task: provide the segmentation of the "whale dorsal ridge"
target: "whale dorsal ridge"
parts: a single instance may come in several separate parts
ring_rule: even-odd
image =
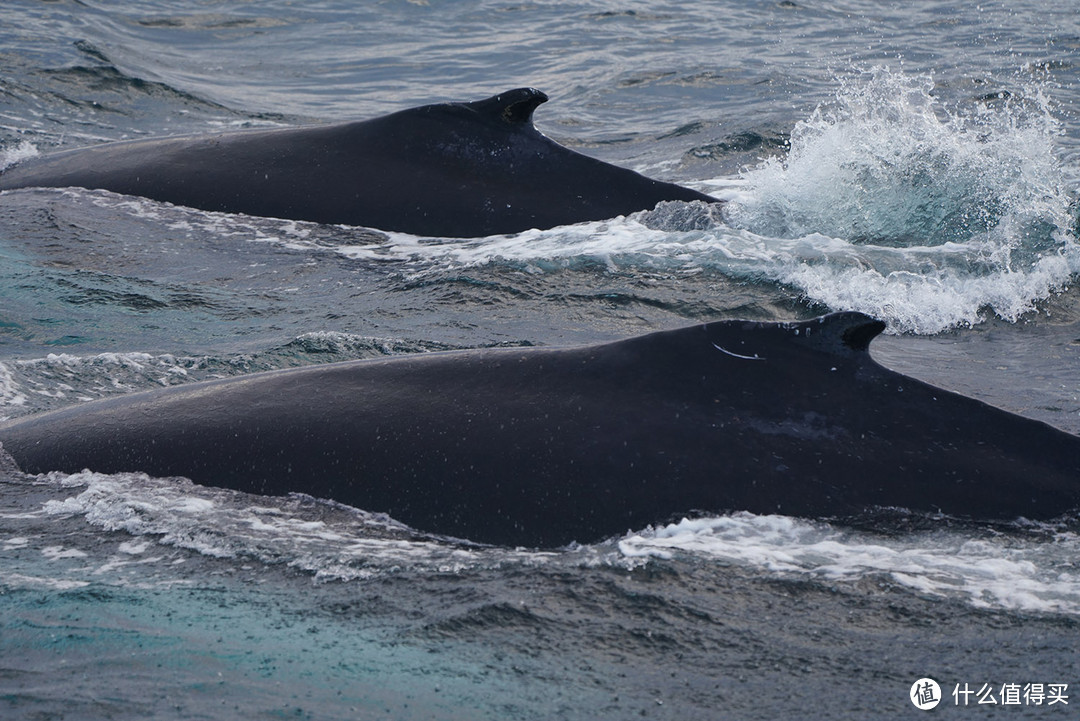
[[[820,350],[833,353],[845,351],[862,352],[867,351],[872,340],[885,330],[886,326],[884,322],[862,313],[853,311],[847,311],[828,314],[812,320],[783,324],[785,328],[806,343]]]
[[[837,312],[806,321],[790,322],[780,322],[720,321],[703,325],[712,346],[731,356],[753,360],[764,360],[773,353],[778,341],[785,345],[790,343],[832,355],[847,355],[867,352],[872,340],[886,328],[883,322],[859,312]]]
[[[871,341],[885,330],[886,324],[881,320],[856,312],[835,313],[834,316],[841,316],[833,322],[842,327],[840,333],[842,342],[851,349],[857,351],[867,351]],[[826,319],[832,317],[826,315]]]
[[[478,112],[489,117],[494,120],[500,120],[512,124],[526,124],[531,126],[533,111],[542,103],[548,101],[548,96],[541,91],[534,88],[519,88],[504,92],[487,99],[473,102],[468,104]]]

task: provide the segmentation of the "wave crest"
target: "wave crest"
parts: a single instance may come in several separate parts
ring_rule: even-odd
[[[793,128],[786,157],[767,159],[745,173],[727,208],[726,221],[734,227],[775,239],[829,238],[819,259],[776,257],[767,272],[773,279],[796,286],[810,298],[837,310],[861,310],[887,319],[893,331],[930,333],[979,322],[986,310],[1012,322],[1036,307],[1037,302],[1063,289],[1080,267],[1080,253],[1070,212],[1071,201],[1055,142],[1061,130],[1043,86],[1033,85],[986,98],[963,111],[946,107],[935,95],[932,76],[909,76],[878,67],[842,82],[833,104],[819,108]]]

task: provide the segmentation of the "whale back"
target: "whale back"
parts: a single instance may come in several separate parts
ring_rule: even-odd
[[[645,177],[567,149],[542,135],[532,124],[533,110],[548,97],[533,88],[520,88],[481,101],[423,106],[364,121],[315,127],[250,131],[113,143],[30,159],[0,173],[0,190],[34,186],[96,188],[212,211],[361,226],[433,236],[476,237],[604,219],[652,208],[664,200],[715,201],[700,192]]]
[[[896,373],[876,364],[866,348],[883,325],[858,313],[843,313],[800,323],[715,322],[582,348],[469,350],[295,368],[120,396],[0,424],[0,442],[25,471],[141,471],[261,494],[303,492],[391,515],[422,530],[487,542],[540,547],[590,541],[694,511],[714,513],[732,510],[839,518],[880,507],[899,507],[976,518],[1052,518],[1080,505],[1080,438]]]

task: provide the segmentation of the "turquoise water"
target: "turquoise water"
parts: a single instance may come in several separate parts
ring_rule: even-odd
[[[873,313],[890,324],[872,352],[894,368],[1080,433],[1080,314],[1077,194],[1080,187],[1080,23],[1073,8],[1057,3],[475,3],[215,2],[159,0],[138,4],[15,0],[0,12],[0,162],[108,140],[358,119],[428,102],[478,99],[515,86],[534,85],[552,96],[535,114],[541,131],[582,152],[726,198],[723,212],[679,204],[626,218],[504,237],[451,240],[202,212],[100,192],[28,189],[0,194],[0,418],[137,390],[299,364],[477,346],[580,344],[721,318],[792,319],[845,308]],[[1075,525],[996,528],[975,526],[848,529],[793,518],[737,514],[638,530],[602,543],[546,552],[481,547],[424,536],[387,518],[301,496],[265,499],[135,474],[26,477],[0,464],[0,718],[763,718],[868,718],[914,713],[907,691],[923,675],[942,682],[946,712],[973,718],[1001,715],[996,707],[955,708],[950,694],[956,684],[1065,683],[1080,691],[1076,627],[1080,593]],[[1065,717],[1059,705],[1012,709],[1031,718]]]

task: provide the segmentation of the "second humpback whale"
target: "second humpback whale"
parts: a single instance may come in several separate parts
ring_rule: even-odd
[[[1052,518],[1080,507],[1080,438],[888,370],[872,360],[867,348],[884,324],[858,313],[841,313],[799,323],[716,322],[580,348],[468,350],[287,369],[113,397],[0,424],[0,443],[24,471],[141,471],[261,494],[301,492],[388,514],[421,530],[496,544],[550,546],[592,541],[688,513],[736,510],[816,517],[845,517],[879,507],[899,507],[977,519]]]
[[[533,88],[519,88],[476,102],[427,105],[369,120],[326,126],[237,132],[110,143],[30,159],[0,172],[0,190],[28,187],[83,187],[139,196],[205,210],[366,227],[432,236],[477,237],[605,219],[653,208],[662,201],[717,201],[705,194],[599,161],[553,142],[533,127],[532,113],[548,96]]]

